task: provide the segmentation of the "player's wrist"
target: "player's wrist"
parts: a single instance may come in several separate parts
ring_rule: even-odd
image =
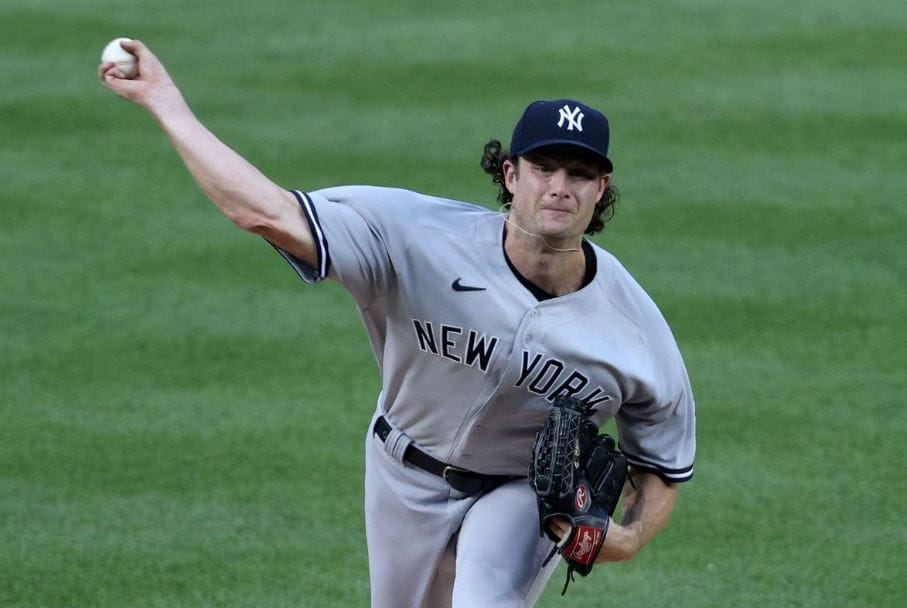
[[[140,102],[152,116],[162,124],[171,121],[185,120],[195,118],[182,94],[171,80],[150,93]]]
[[[606,562],[625,561],[633,559],[641,548],[641,537],[639,526],[633,524],[621,525],[612,520],[609,526],[602,549],[596,561],[598,563]]]

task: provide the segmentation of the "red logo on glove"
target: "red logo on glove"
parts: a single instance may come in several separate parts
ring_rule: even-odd
[[[604,539],[601,529],[585,526],[579,526],[576,530],[574,536],[573,541],[563,552],[564,557],[568,558],[576,562],[583,564],[589,564],[597,554],[598,550]]]
[[[585,512],[588,508],[591,502],[588,489],[584,483],[580,483],[577,488],[575,496],[575,506],[578,512]]]

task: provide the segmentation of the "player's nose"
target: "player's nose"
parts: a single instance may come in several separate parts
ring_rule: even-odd
[[[550,193],[559,197],[562,197],[566,195],[568,191],[568,175],[566,169],[561,168],[552,172],[552,173],[549,179],[549,189]]]

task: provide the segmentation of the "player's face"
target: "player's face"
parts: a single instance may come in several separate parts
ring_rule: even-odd
[[[610,180],[610,174],[604,174],[595,160],[572,152],[568,149],[544,150],[518,159],[518,165],[508,162],[504,164],[505,184],[514,197],[511,206],[512,219],[524,229],[548,238],[556,238],[569,241],[581,238],[591,220],[595,208]]]

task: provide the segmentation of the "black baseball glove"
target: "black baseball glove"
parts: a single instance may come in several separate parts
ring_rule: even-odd
[[[614,512],[627,476],[627,459],[616,447],[614,439],[606,434],[599,435],[597,425],[589,418],[594,411],[572,397],[558,397],[545,423],[537,434],[530,461],[529,481],[538,498],[540,521],[540,534],[546,534],[556,544],[545,563],[558,551],[569,566],[563,594],[576,571],[585,576],[590,572],[603,544],[608,528],[609,518]],[[554,518],[561,518],[571,525],[570,533],[563,539],[558,538],[547,526]]]

